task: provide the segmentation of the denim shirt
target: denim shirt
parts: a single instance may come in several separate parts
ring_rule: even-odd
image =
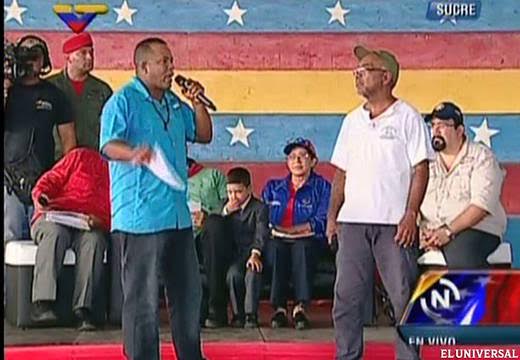
[[[294,205],[293,220],[294,225],[309,223],[316,237],[322,240],[325,239],[326,221],[331,189],[331,184],[324,178],[312,171],[306,183],[296,192]],[[288,175],[286,178],[270,180],[263,189],[262,195],[263,201],[269,206],[269,217],[271,225],[276,226],[281,224],[290,197],[291,175]]]
[[[166,91],[161,102],[152,98],[143,82],[135,77],[131,82],[114,94],[103,108],[101,124],[100,143],[101,153],[106,143],[115,140],[123,140],[133,147],[140,145],[157,146],[163,151],[166,160],[186,184],[188,179],[186,162],[187,150],[186,142],[194,142],[196,133],[195,115],[191,108],[170,91]],[[154,233],[166,230],[191,228],[192,224],[187,202],[186,190],[174,189],[158,178],[146,166],[135,166],[129,162],[109,161],[112,223],[112,231],[118,230],[134,234]],[[163,117],[167,120],[165,124]]]

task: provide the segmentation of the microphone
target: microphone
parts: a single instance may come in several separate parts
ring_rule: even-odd
[[[213,102],[202,93],[197,94],[197,99],[203,104],[210,109],[214,111],[218,110],[217,109]],[[184,89],[188,89],[188,82],[190,81],[181,75],[177,75],[175,78],[175,82],[181,87]]]

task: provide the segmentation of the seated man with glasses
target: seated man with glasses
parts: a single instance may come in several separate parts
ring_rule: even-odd
[[[497,247],[500,243],[506,228],[506,215],[500,199],[504,174],[491,149],[484,145],[469,140],[465,134],[462,111],[454,104],[449,102],[442,102],[425,118],[432,128],[432,145],[437,154],[436,158],[430,161],[429,168],[430,175],[425,197],[420,209],[421,220],[420,237],[420,247],[426,250],[441,250],[449,268],[471,269],[488,267],[486,259]]]
[[[284,152],[287,157],[287,166],[290,173],[285,178],[270,180],[265,186],[262,196],[264,201],[269,207],[269,216],[273,237],[271,245],[272,253],[272,268],[271,301],[275,311],[270,324],[273,328],[284,327],[288,325],[287,311],[287,291],[289,287],[289,280],[292,276],[296,304],[292,313],[295,329],[302,329],[307,328],[309,323],[305,313],[305,308],[311,299],[313,274],[320,248],[324,248],[326,244],[325,234],[326,226],[326,219],[331,187],[328,181],[313,171],[318,161],[315,148],[310,140],[299,138],[285,145]]]

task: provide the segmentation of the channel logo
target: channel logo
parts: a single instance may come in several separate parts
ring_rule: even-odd
[[[480,17],[481,7],[481,0],[457,0],[455,1],[429,1],[427,10],[426,19],[434,21],[439,21],[441,24],[448,21],[455,25],[460,20],[476,20]]]

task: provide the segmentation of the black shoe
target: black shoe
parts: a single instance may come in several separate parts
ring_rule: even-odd
[[[97,327],[89,320],[82,320],[79,325],[78,330],[78,331],[82,332],[86,332],[93,331],[97,330]]]
[[[232,328],[243,328],[244,326],[244,320],[243,316],[238,315],[234,315],[232,320],[230,324]]]
[[[282,311],[276,311],[272,318],[271,319],[271,326],[272,328],[276,328],[287,327],[288,325],[288,321],[286,313]]]
[[[211,318],[207,318],[205,322],[205,327],[211,329],[213,329],[227,326],[227,324],[225,321],[213,319]]]
[[[299,330],[303,330],[309,327],[309,322],[303,311],[298,311],[293,317],[295,329]]]
[[[52,324],[57,321],[57,317],[55,313],[52,308],[53,302],[49,301],[39,301],[33,304],[33,308],[31,314],[31,320],[36,323],[41,324]]]
[[[79,323],[78,330],[83,332],[94,331],[97,329],[96,327],[91,320],[90,313],[89,309],[84,308],[80,308],[75,311],[74,314],[80,321]]]
[[[249,329],[258,328],[259,324],[258,323],[257,315],[255,314],[246,314],[245,322],[244,327]]]

